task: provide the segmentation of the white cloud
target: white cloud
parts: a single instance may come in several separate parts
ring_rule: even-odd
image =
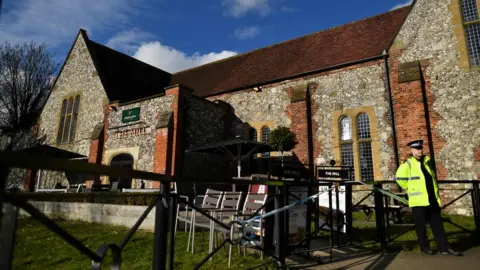
[[[133,54],[139,47],[141,43],[149,42],[154,40],[155,36],[152,34],[144,31],[138,28],[133,28],[135,29],[126,30],[118,33],[114,36],[109,39],[108,40],[105,45],[116,50],[123,51],[129,54]]]
[[[408,0],[408,1],[398,4],[392,7],[390,10],[393,10],[407,6],[411,4],[412,4],[413,0]]]
[[[222,4],[225,8],[224,13],[225,15],[235,17],[237,18],[245,15],[249,12],[256,12],[263,16],[267,15],[271,12],[271,8],[268,0],[224,0]]]
[[[234,36],[239,39],[241,40],[250,39],[255,37],[260,34],[261,31],[259,27],[255,26],[249,26],[251,27],[246,27],[238,28],[234,30]]]
[[[135,53],[134,56],[137,59],[171,73],[183,70],[204,64],[236,55],[236,52],[226,50],[219,52],[213,52],[205,54],[195,53],[192,55],[188,55],[172,47],[164,45],[157,41],[142,44]]]
[[[157,40],[156,41],[154,35],[138,28],[122,31],[107,40],[106,46],[128,54],[139,60],[159,68],[168,72],[175,72],[190,68],[232,56],[238,54],[235,52],[226,50],[219,52],[213,52],[205,54],[195,53],[193,55],[189,55],[172,47],[163,44]]]
[[[107,29],[127,26],[131,17],[135,15],[144,7],[143,0],[123,0],[109,1],[87,0],[70,0],[66,1],[50,0],[24,0],[22,1],[15,1],[8,10],[3,10],[0,20],[0,41],[8,41],[12,43],[18,43],[34,41],[47,43],[49,47],[53,47],[60,46],[71,43],[73,38],[80,28],[86,29],[91,36],[96,31],[100,32]]]

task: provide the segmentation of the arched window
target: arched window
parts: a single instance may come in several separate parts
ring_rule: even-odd
[[[261,129],[261,142],[267,143],[270,133],[270,128],[266,126],[263,126]],[[262,157],[269,157],[270,155],[269,151],[264,153],[262,153]]]
[[[343,116],[340,120],[340,125],[339,129],[340,131],[340,148],[341,154],[342,166],[354,166],[353,146],[352,129],[352,123],[351,118],[347,116]]]
[[[57,144],[73,143],[75,140],[80,102],[80,95],[76,95],[75,97],[72,96],[68,98],[65,98],[62,102],[58,132],[57,133]]]
[[[356,124],[357,135],[356,138],[358,145],[358,150],[360,166],[360,175],[362,181],[373,181],[374,179],[373,162],[371,142],[370,125],[369,118],[366,113],[361,113],[357,115]]]
[[[461,0],[461,8],[464,30],[465,28],[466,41],[468,49],[468,53],[470,58],[470,62],[472,66],[480,66],[480,20],[479,13],[477,5],[477,0]]]
[[[264,125],[261,129],[261,133],[262,139],[261,141],[266,143],[267,141],[268,143],[269,134],[270,136],[270,131],[269,127],[265,126]]]
[[[364,106],[359,108],[347,108],[332,112],[332,126],[335,136],[332,142],[332,147],[335,153],[336,158],[342,166],[347,166],[353,169],[354,175],[350,175],[356,180],[363,181],[373,181],[377,179],[382,179],[382,174],[379,167],[382,161],[376,153],[378,146],[378,141],[381,141],[377,137],[379,133],[375,124],[376,120],[374,106]]]
[[[134,159],[132,155],[123,153],[118,155],[114,156],[111,161],[110,164],[111,167],[132,168],[134,163]],[[132,178],[126,177],[110,177],[109,180],[111,186],[115,183],[116,183],[118,189],[127,188],[131,188],[132,184]]]
[[[249,138],[250,140],[257,141],[258,139],[257,130],[254,128],[250,128],[249,133]]]

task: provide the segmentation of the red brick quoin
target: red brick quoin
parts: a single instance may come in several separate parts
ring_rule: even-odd
[[[420,60],[422,79],[414,81],[399,83],[399,58],[403,50],[391,51],[390,67],[391,87],[392,93],[393,105],[395,116],[395,126],[397,134],[397,143],[400,162],[402,162],[409,156],[409,149],[406,144],[411,140],[420,139],[424,140],[424,154],[431,155],[429,145],[433,146],[434,154],[437,158],[447,141],[439,134],[435,127],[442,118],[440,114],[433,109],[433,104],[435,101],[435,97],[431,90],[430,78],[426,74],[426,70],[429,65],[429,60]],[[441,161],[436,160],[437,179],[447,179],[449,173]],[[427,127],[428,123],[427,118],[427,112],[430,124],[429,128],[431,132],[432,141],[429,141]],[[423,92],[425,90],[427,108],[426,112],[425,108]]]
[[[166,89],[166,96],[174,95],[174,98],[171,107],[173,113],[171,121],[167,128],[161,128],[156,131],[156,136],[154,160],[154,172],[169,175],[179,175],[182,169],[180,164],[183,164],[183,146],[182,135],[184,130],[183,115],[183,110],[185,99],[185,95],[191,95],[192,90],[182,86],[179,85]],[[160,182],[154,182],[152,186],[153,188],[157,188],[160,186]]]

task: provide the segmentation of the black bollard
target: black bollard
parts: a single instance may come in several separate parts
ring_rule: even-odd
[[[376,221],[377,241],[380,243],[381,247],[381,252],[386,254],[387,250],[387,241],[386,236],[385,219],[384,210],[383,195],[380,191],[376,190],[375,189],[374,195],[375,207]],[[382,183],[376,183],[373,185],[377,188],[381,189],[382,187]]]
[[[475,231],[475,239],[477,243],[480,243],[480,196],[479,181],[474,181],[472,184],[472,190],[471,194],[473,210],[474,211]]]
[[[352,240],[353,220],[352,212],[353,210],[353,204],[352,185],[350,184],[345,184],[345,188],[346,196],[345,201],[346,199],[346,210],[345,214],[346,228],[346,234],[349,244],[352,244]]]
[[[175,234],[177,223],[176,217],[178,204],[177,199],[177,197],[173,196],[171,197],[170,214],[171,215],[170,222],[170,232],[169,261],[169,269],[174,269],[174,260],[175,240]]]
[[[288,236],[285,230],[285,211],[281,211],[274,214],[275,218],[275,237],[274,241],[275,249],[275,254],[279,261],[280,266],[281,264],[282,269],[285,268],[286,246],[288,242]],[[277,194],[275,200],[275,209],[278,209],[284,207],[285,197],[285,191],[286,191],[285,187],[276,187]]]
[[[168,206],[168,196],[170,188],[170,183],[166,183],[162,182],[160,185],[160,195],[162,198],[158,201],[156,206],[154,234],[154,241],[153,262],[152,269],[157,270],[166,270],[167,246],[167,240],[169,219]]]

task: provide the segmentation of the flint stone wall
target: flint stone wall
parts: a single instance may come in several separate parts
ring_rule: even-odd
[[[153,172],[154,168],[154,160],[156,133],[155,127],[157,123],[159,114],[163,112],[172,111],[171,106],[175,96],[162,96],[119,107],[117,112],[111,112],[109,115],[109,127],[107,133],[107,139],[105,143],[105,157],[103,163],[108,165],[114,156],[123,153],[128,153],[133,155],[134,159],[134,169],[139,170]],[[136,107],[140,107],[140,117],[138,121],[126,123],[122,123],[122,112]],[[137,128],[145,128],[145,134],[137,135],[131,135],[121,138],[117,137],[116,133]],[[151,181],[145,181],[145,188],[151,188]],[[140,179],[136,179],[136,188],[140,187],[141,183]],[[131,149],[137,149],[132,152]]]
[[[103,105],[108,103],[108,99],[96,71],[92,60],[85,43],[85,42],[80,34],[75,42],[70,55],[67,59],[62,71],[41,114],[39,134],[46,135],[46,144],[81,154],[88,157],[91,142],[90,138],[93,130],[97,123],[103,122]],[[75,142],[70,144],[56,145],[56,139],[62,102],[66,96],[80,94],[80,102]]]
[[[224,140],[225,128],[224,117],[226,112],[216,104],[210,101],[194,96],[187,96],[185,100],[186,107],[185,112],[185,123],[184,127],[185,137],[185,149],[203,146],[218,142]],[[219,177],[223,176],[228,177],[228,158],[223,156],[200,153],[185,153],[183,171],[183,175],[187,177]]]
[[[476,179],[480,173],[480,160],[475,159],[475,152],[480,146],[480,95],[480,70],[465,71],[458,66],[459,55],[456,46],[458,41],[454,31],[454,26],[452,22],[452,14],[449,9],[452,0],[419,0],[401,29],[395,42],[404,45],[404,50],[399,59],[401,63],[417,60],[428,59],[430,64],[426,70],[426,74],[430,79],[430,90],[435,98],[432,109],[442,117],[433,130],[441,135],[446,141],[444,148],[436,156],[436,160],[442,162],[448,171],[447,180],[461,180]]]
[[[45,105],[40,117],[39,136],[46,135],[45,144],[81,154],[88,157],[91,143],[91,134],[97,123],[103,122],[103,105],[108,103],[108,99],[105,92],[83,38],[79,35],[73,46],[71,53],[67,59],[48,100]],[[75,140],[74,143],[57,145],[56,140],[62,103],[64,97],[79,94],[81,95]],[[63,172],[43,172],[40,188],[52,188],[57,182],[67,186],[69,182]]]
[[[288,96],[287,87],[283,84],[279,84],[263,88],[260,92],[248,91],[244,91],[212,97],[211,100],[220,100],[226,102],[233,108],[233,112],[238,119],[238,121],[245,123],[268,121],[273,121],[276,126],[283,126],[290,127],[291,121],[286,113],[287,107],[290,103],[290,97]]]
[[[380,162],[379,166],[381,175],[384,180],[392,180],[395,172],[389,167],[394,154],[389,141],[392,135],[392,129],[390,121],[389,107],[385,85],[384,76],[384,69],[381,62],[373,65],[344,70],[324,76],[313,78],[309,81],[319,84],[312,98],[318,109],[313,116],[313,120],[318,124],[318,129],[314,131],[316,140],[321,146],[321,151],[316,150],[317,165],[328,166],[331,159],[335,159],[335,154],[332,144],[332,123],[337,119],[332,119],[332,112],[336,111],[370,106],[374,107],[376,122],[377,134],[372,134],[372,142],[377,140],[379,148],[377,153],[371,154],[380,156]]]
[[[454,32],[455,26],[452,21],[452,14],[448,5],[458,1],[454,0],[418,0],[416,4],[399,33],[395,41],[395,45],[400,45],[403,51],[399,58],[400,63],[429,59],[429,65],[426,70],[426,77],[430,79],[430,86],[428,90],[434,95],[433,107],[428,108],[440,116],[437,124],[432,128],[432,132],[440,135],[445,142],[443,149],[436,149],[436,161],[441,163],[447,170],[447,180],[470,180],[479,179],[480,173],[480,159],[478,153],[480,146],[480,98],[480,70],[474,70],[466,71],[459,66],[459,53],[457,49],[458,39]],[[463,193],[465,188],[470,188],[471,184],[459,184],[457,185],[445,185],[449,190],[442,192],[442,197],[447,201],[452,200]],[[449,211],[460,214],[470,214],[472,210],[471,199],[467,196],[449,207]]]

